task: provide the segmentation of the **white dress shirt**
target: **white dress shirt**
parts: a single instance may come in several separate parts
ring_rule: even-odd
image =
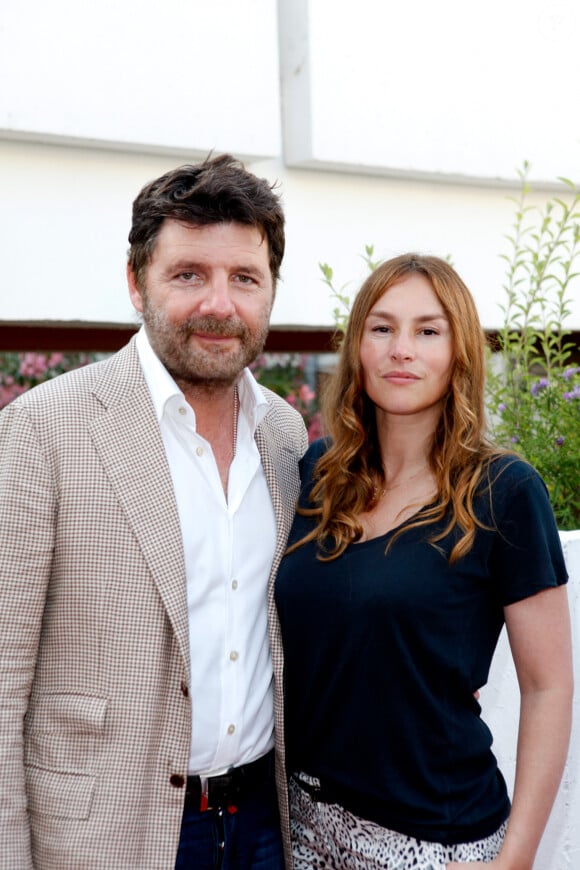
[[[189,774],[215,774],[263,756],[273,745],[272,665],[268,639],[267,608],[267,584],[276,542],[275,516],[254,435],[256,427],[268,410],[268,404],[248,368],[237,382],[240,402],[235,456],[230,468],[226,500],[211,445],[197,433],[195,413],[170,375],[153,351],[143,327],[136,337],[139,356],[158,419],[173,482],[181,527],[186,571],[191,671],[192,734]]]

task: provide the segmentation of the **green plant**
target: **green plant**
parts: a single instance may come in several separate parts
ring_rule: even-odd
[[[323,276],[322,280],[329,288],[331,292],[331,296],[338,304],[333,310],[333,316],[336,329],[341,333],[345,332],[349,314],[352,302],[352,298],[344,292],[349,284],[345,284],[338,288],[334,286],[334,270],[326,263],[320,263],[318,264]],[[374,271],[381,261],[373,261],[374,251],[374,245],[365,245],[365,249],[364,254],[360,255],[368,267],[369,271]]]
[[[488,404],[491,432],[497,444],[514,449],[534,465],[546,482],[559,527],[567,529],[580,527],[580,368],[572,363],[575,350],[565,323],[570,313],[570,282],[577,277],[575,266],[580,250],[580,191],[570,180],[560,179],[566,191],[566,196],[553,196],[540,208],[527,205],[531,187],[527,179],[529,167],[526,162],[520,172],[521,188],[519,197],[513,200],[516,207],[513,232],[506,237],[509,243],[509,253],[502,256],[506,262],[505,303],[502,307],[504,322],[497,338],[497,353],[490,358],[488,381]]]

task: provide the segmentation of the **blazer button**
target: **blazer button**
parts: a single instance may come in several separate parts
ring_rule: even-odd
[[[170,784],[176,788],[182,788],[185,784],[185,779],[182,775],[176,774],[172,774],[170,778]]]
[[[189,698],[189,690],[187,684],[184,682],[182,682],[180,687],[182,693],[185,698]]]

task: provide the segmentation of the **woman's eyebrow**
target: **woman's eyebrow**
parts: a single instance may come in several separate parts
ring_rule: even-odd
[[[442,320],[447,322],[448,319],[444,312],[435,312],[437,313],[418,315],[412,318],[416,323],[422,323],[437,320]],[[394,320],[398,319],[397,316],[386,310],[379,310],[368,313],[370,317],[377,317],[383,319],[389,319]]]

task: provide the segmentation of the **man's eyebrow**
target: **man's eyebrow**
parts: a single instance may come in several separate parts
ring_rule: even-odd
[[[244,272],[259,277],[263,277],[266,273],[262,268],[256,265],[252,264],[244,264],[241,261],[240,264],[234,267],[231,271],[238,272]]]
[[[184,272],[202,270],[207,269],[209,264],[199,259],[185,258],[180,258],[168,264],[166,272]],[[233,273],[241,272],[246,273],[261,278],[265,276],[266,272],[258,266],[241,260],[230,268]]]
[[[168,262],[165,271],[169,272],[178,271],[191,271],[203,268],[203,264],[198,260],[194,260],[190,258],[179,258]]]

